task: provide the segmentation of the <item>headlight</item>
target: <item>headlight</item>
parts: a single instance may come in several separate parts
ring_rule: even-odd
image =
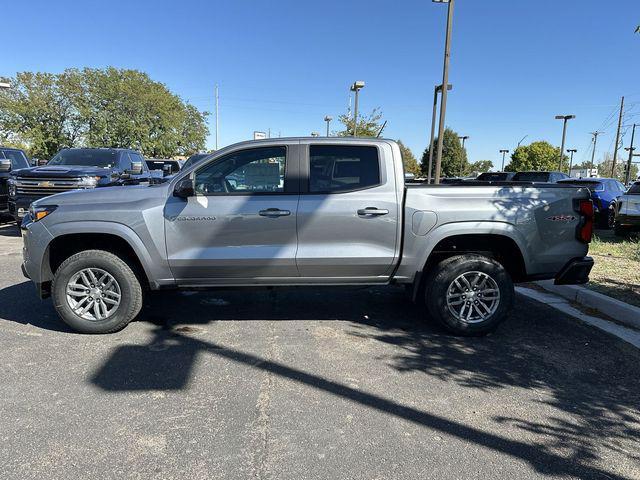
[[[40,205],[36,206],[32,204],[29,208],[29,214],[31,218],[34,222],[41,220],[53,212],[58,207],[55,205]]]
[[[8,188],[8,195],[11,197],[15,197],[16,195],[16,183],[14,179],[13,178],[9,178],[7,182]]]
[[[79,186],[86,188],[92,188],[96,186],[99,181],[101,177],[97,176],[92,176],[94,177],[82,177],[79,183]]]

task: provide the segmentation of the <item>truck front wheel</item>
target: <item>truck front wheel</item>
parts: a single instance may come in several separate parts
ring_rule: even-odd
[[[514,287],[510,276],[501,264],[491,258],[476,254],[467,254],[447,258],[434,267],[426,278],[425,301],[429,315],[451,332],[457,335],[472,336],[480,336],[492,332],[506,317],[512,307],[514,296]]]
[[[62,320],[75,330],[82,333],[111,333],[124,328],[140,311],[142,304],[142,291],[140,283],[130,266],[117,256],[107,251],[95,250],[86,250],[75,254],[66,259],[55,272],[52,288],[52,297],[55,308]]]

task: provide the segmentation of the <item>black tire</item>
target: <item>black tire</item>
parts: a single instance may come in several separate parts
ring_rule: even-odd
[[[625,237],[629,234],[629,230],[626,228],[615,223],[614,228],[614,235],[620,237]]]
[[[425,302],[429,315],[454,335],[469,336],[482,336],[494,331],[509,313],[513,305],[514,293],[514,287],[511,277],[501,264],[495,260],[478,254],[466,254],[448,258],[442,261],[431,270],[427,276],[425,288]],[[447,295],[450,288],[461,275],[470,272],[480,272],[488,277],[494,282],[499,292],[499,297],[496,301],[495,306],[490,309],[492,313],[482,312],[487,318],[468,321],[462,320],[452,313],[451,309],[447,303]],[[472,305],[467,312],[480,312],[480,307]],[[494,305],[490,300],[490,304]]]
[[[142,289],[139,280],[129,265],[117,256],[109,252],[100,250],[87,250],[75,254],[66,259],[55,272],[52,287],[52,297],[54,306],[58,314],[65,323],[75,330],[82,333],[111,333],[120,330],[136,317],[142,306]],[[102,320],[90,320],[83,318],[74,312],[67,301],[66,291],[69,280],[77,273],[85,268],[97,268],[108,272],[117,282],[121,291],[120,303],[112,314]]]

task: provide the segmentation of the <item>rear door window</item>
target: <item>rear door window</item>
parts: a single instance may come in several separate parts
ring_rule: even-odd
[[[365,189],[380,185],[381,181],[380,168],[380,162],[377,148],[372,146],[315,145],[310,145],[309,181],[309,193],[337,193]]]

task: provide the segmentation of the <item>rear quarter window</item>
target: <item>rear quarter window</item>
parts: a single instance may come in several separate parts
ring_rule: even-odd
[[[372,146],[313,145],[310,148],[309,183],[309,193],[334,193],[358,190],[369,188],[379,185],[381,181],[379,156],[377,147]]]

